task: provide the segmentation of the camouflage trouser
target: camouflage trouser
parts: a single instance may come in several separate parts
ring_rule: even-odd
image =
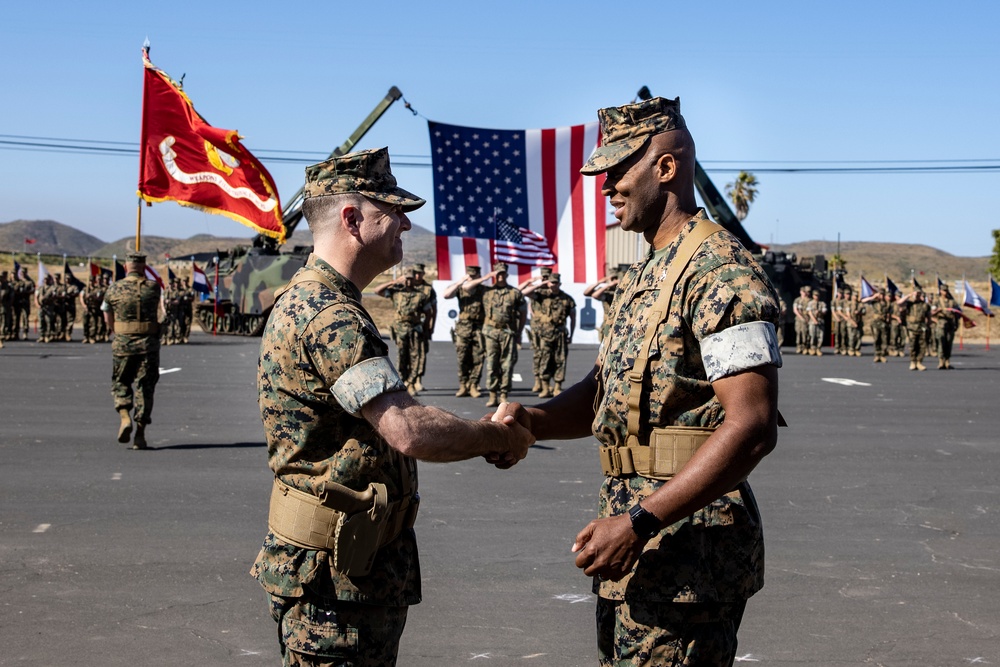
[[[498,329],[487,324],[484,328],[486,353],[485,358],[485,367],[487,374],[487,387],[490,392],[497,392],[501,394],[508,394],[511,388],[513,370],[517,360],[517,343],[515,333],[508,329]]]
[[[860,351],[861,347],[862,337],[863,332],[861,326],[848,326],[848,345],[847,349],[851,351]]]
[[[604,667],[731,667],[735,660],[737,648],[737,635],[746,603],[742,601],[729,606],[682,603],[637,601],[633,602],[613,601],[598,597],[597,606],[597,628],[600,665]]]
[[[943,327],[938,327],[939,349],[939,359],[942,361],[949,361],[951,356],[955,332],[954,326],[949,326]]]
[[[426,370],[426,362],[429,349],[429,341],[422,331],[418,338],[417,344],[415,348],[415,353],[414,366],[415,378],[422,378]]]
[[[9,306],[0,306],[0,339],[7,340],[13,337],[14,329],[14,321],[13,308]]]
[[[137,424],[147,424],[151,422],[150,416],[153,406],[153,399],[155,388],[159,375],[159,349],[155,352],[127,356],[113,355],[112,392],[115,410],[123,408],[130,409],[135,405],[134,418]],[[133,382],[136,386],[136,391],[133,397]]]
[[[471,383],[479,384],[482,373],[484,357],[483,343],[480,331],[483,324],[459,320],[455,326],[455,341],[459,380],[460,384]]]
[[[166,334],[167,338],[172,342],[176,342],[182,340],[183,336],[183,325],[182,316],[178,309],[172,309],[169,320],[170,322],[169,328]]]
[[[397,322],[392,325],[392,337],[397,346],[398,352],[398,360],[397,369],[404,382],[408,384],[413,383],[418,379],[417,368],[418,360],[422,343],[421,339],[422,333],[420,328],[406,323]]]
[[[20,305],[14,305],[13,321],[14,333],[17,338],[26,338],[30,327],[29,323],[30,317],[30,306]]]
[[[49,338],[54,338],[57,334],[57,318],[55,309],[52,306],[44,305],[40,307],[39,316],[39,331],[40,337]]]
[[[85,310],[83,319],[84,337],[85,340],[99,340],[101,333],[101,322],[103,322],[103,313],[98,309],[93,309],[89,308]]]
[[[529,339],[532,349],[532,369],[533,377],[540,378],[542,374],[542,370],[544,365],[542,359],[543,354],[541,348],[543,344],[539,330],[537,326],[537,322],[533,322],[529,334]]]
[[[75,323],[77,312],[75,306],[65,310],[65,322],[63,331],[67,338],[71,338]]]
[[[894,352],[902,352],[905,347],[905,328],[898,323],[894,322],[890,323],[889,336],[889,349]]]
[[[344,601],[316,595],[307,590],[303,598],[286,598],[267,593],[271,615],[278,624],[279,641],[285,666],[338,667],[381,667],[395,665],[400,637],[404,629],[408,608],[376,606]]]
[[[835,322],[835,329],[834,333],[835,343],[834,347],[836,351],[841,352],[845,351],[849,349],[848,342],[847,323],[842,321]]]
[[[806,350],[810,348],[809,329],[809,325],[807,321],[796,319],[795,323],[796,343],[797,350]]]
[[[925,329],[921,328],[908,329],[908,339],[910,347],[910,358],[912,363],[921,363],[927,352],[927,333]]]
[[[537,335],[539,364],[537,374],[544,381],[564,382],[567,358],[567,335],[565,330],[555,330],[550,332],[546,331],[539,331]]]
[[[809,332],[809,344],[807,347],[817,350],[821,349],[823,345],[824,328],[823,324],[814,324],[810,323],[808,326]]]
[[[886,323],[881,321],[872,322],[871,329],[873,340],[874,353],[876,357],[884,357],[887,355],[889,346],[888,335],[888,327]]]

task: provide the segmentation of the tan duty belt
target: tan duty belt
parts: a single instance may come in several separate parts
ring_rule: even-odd
[[[379,542],[379,546],[389,543],[405,528],[413,527],[419,506],[419,496],[414,496],[388,503],[385,485],[373,484],[365,492],[358,492],[328,481],[326,497],[322,498],[294,489],[275,478],[270,501],[268,524],[270,530],[283,541],[304,548],[331,551],[335,548],[336,528],[342,516],[351,516],[363,511],[372,515],[372,519],[380,521],[385,517],[386,525]]]
[[[159,326],[157,322],[139,321],[123,322],[115,320],[114,325],[114,333],[119,334],[145,334],[154,335],[159,333]]]
[[[654,429],[651,433],[648,445],[641,445],[614,447],[600,447],[599,452],[602,471],[606,476],[618,477],[623,475],[638,474],[644,477],[655,479],[668,479],[674,476],[693,456],[696,451],[714,432],[715,428],[683,427],[666,427]]]

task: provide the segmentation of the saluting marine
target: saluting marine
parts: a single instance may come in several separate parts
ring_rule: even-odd
[[[457,298],[459,303],[459,314],[454,326],[454,339],[457,359],[459,387],[455,395],[458,397],[469,396],[477,399],[481,394],[479,386],[482,373],[484,357],[484,344],[482,330],[484,321],[483,300],[484,288],[482,284],[481,270],[479,266],[468,265],[466,276],[447,287],[443,295],[446,299]]]
[[[561,278],[559,273],[552,273],[547,281],[539,283],[533,283],[524,288],[523,294],[530,299],[532,306],[532,327],[538,349],[538,375],[540,382],[539,399],[562,394],[562,384],[565,380],[568,347],[576,327],[576,305],[574,299],[561,290]]]
[[[398,357],[398,370],[405,383],[406,388],[411,395],[418,395],[417,382],[419,378],[419,359],[422,352],[425,316],[430,309],[429,297],[426,292],[415,285],[415,269],[409,268],[399,278],[379,285],[374,291],[378,295],[391,300],[395,310],[395,318],[391,326],[391,338],[397,347]]]
[[[483,299],[484,308],[485,366],[487,377],[489,396],[487,407],[496,407],[501,402],[507,401],[512,384],[513,370],[518,358],[518,345],[526,320],[526,306],[523,294],[515,287],[507,283],[508,267],[505,262],[495,262],[492,272],[485,277],[494,279],[494,284],[486,289]]]

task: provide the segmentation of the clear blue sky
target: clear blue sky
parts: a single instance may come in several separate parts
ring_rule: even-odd
[[[502,128],[556,127],[595,120],[597,108],[628,103],[644,83],[656,94],[681,97],[683,111],[697,142],[699,157],[720,190],[734,175],[710,172],[718,167],[815,166],[802,161],[985,160],[1000,166],[1000,85],[1000,2],[714,2],[535,2],[246,2],[234,3],[8,2],[0,29],[0,134],[123,142],[138,142],[142,86],[141,45],[148,35],[153,62],[176,79],[186,73],[185,88],[201,114],[214,125],[240,131],[249,149],[312,151],[317,160],[341,143],[393,84],[425,118],[454,124]],[[841,174],[758,174],[761,192],[744,226],[761,243],[826,239],[924,243],[960,256],[986,256],[992,249],[991,229],[1000,227],[995,205],[1000,170],[975,173]],[[0,147],[0,220],[55,219],[110,241],[134,233],[138,157],[29,151]],[[431,198],[430,168],[401,166],[411,156],[430,156],[426,122],[396,103],[362,142],[361,148],[389,145],[400,185]],[[199,233],[250,236],[251,231],[233,222],[166,203],[143,209],[144,234],[185,237]],[[266,162],[285,198],[301,186],[304,165]],[[431,205],[414,214],[416,224],[432,226]]]

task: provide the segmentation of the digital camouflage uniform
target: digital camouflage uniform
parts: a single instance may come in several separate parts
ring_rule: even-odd
[[[416,378],[415,382],[419,382],[425,374],[430,342],[433,332],[433,321],[436,315],[437,299],[436,293],[432,286],[423,280],[425,269],[424,264],[415,264],[419,274],[415,287],[423,293],[428,307],[424,312],[422,318],[422,330],[415,363],[416,369]]]
[[[72,335],[77,315],[77,307],[80,294],[80,287],[74,282],[68,280],[65,286],[65,319],[64,338],[67,342],[72,340]]]
[[[420,358],[423,353],[425,318],[431,307],[430,297],[426,291],[416,286],[394,285],[386,289],[385,296],[391,300],[395,311],[395,318],[391,326],[392,339],[398,349],[398,372],[408,386],[415,384],[420,377]]]
[[[189,278],[185,278],[184,283],[181,289],[180,302],[180,313],[181,321],[180,342],[184,343],[188,343],[193,319],[193,309],[196,298],[195,290],[191,287]]]
[[[749,484],[745,481],[704,508],[670,526],[647,542],[633,570],[619,582],[594,580],[593,590],[598,596],[598,639],[602,665],[620,667],[635,665],[729,665],[736,650],[736,634],[747,599],[763,587],[764,547],[760,516]],[[725,414],[710,382],[702,352],[706,338],[732,327],[750,325],[759,331],[778,322],[777,296],[763,271],[734,236],[722,231],[705,241],[677,282],[669,314],[653,340],[643,388],[639,444],[647,444],[651,429],[670,426],[718,427],[724,421]],[[602,446],[626,445],[629,383],[628,374],[638,354],[663,278],[680,245],[704,214],[702,210],[667,247],[630,268],[622,278],[614,307],[616,315],[598,356],[598,390],[593,431]],[[619,516],[668,482],[633,475],[606,477],[600,492],[599,517]],[[781,366],[774,329],[767,349],[753,358]]]
[[[575,313],[576,307],[574,299],[564,292],[547,289],[540,295],[541,289],[530,293],[533,314],[532,325],[539,349],[538,377],[544,382],[550,381],[561,384],[565,379],[569,337],[567,324],[571,314]]]
[[[892,356],[904,356],[906,343],[905,335],[908,329],[906,323],[906,306],[894,297],[891,302],[890,328],[889,345],[889,354]]]
[[[51,275],[47,275],[43,283],[36,291],[36,299],[39,305],[38,323],[39,327],[39,341],[48,343],[55,339],[57,330],[56,302],[57,298],[57,288]]]
[[[809,350],[811,354],[822,356],[823,339],[825,334],[825,325],[828,313],[828,308],[826,304],[818,298],[814,298],[809,300],[806,306],[806,312],[809,317]]]
[[[552,294],[552,290],[544,285],[534,290],[526,301],[530,306],[530,317],[528,321],[529,333],[529,339],[532,349],[532,372],[535,384],[532,390],[537,392],[540,388],[542,357],[542,341],[538,338],[539,331],[545,328],[548,315],[543,308],[536,308],[537,299],[543,299]],[[551,270],[547,275],[541,278],[547,281],[551,275]]]
[[[30,315],[32,302],[36,287],[34,282],[26,273],[22,267],[22,278],[16,282],[16,292],[14,304],[14,310],[16,337],[19,338],[27,339],[30,326]]]
[[[151,422],[155,387],[159,376],[160,341],[158,333],[138,334],[116,332],[120,324],[139,322],[158,322],[161,291],[157,283],[136,272],[130,272],[125,278],[112,284],[106,292],[102,309],[113,311],[116,330],[112,343],[113,366],[112,383],[112,394],[116,410],[134,410],[134,421],[143,427]]]
[[[858,295],[854,294],[849,301],[848,312],[848,354],[855,356],[861,356],[861,349],[864,326],[864,316],[866,312],[866,306],[860,302]]]
[[[809,322],[806,312],[806,307],[810,301],[810,297],[801,294],[793,302],[793,313],[795,317],[796,352],[801,354],[810,351],[809,332]]]
[[[922,362],[927,353],[927,340],[930,322],[930,305],[924,301],[910,302],[906,310],[905,317],[910,349],[911,370],[915,369],[924,370]]]
[[[958,304],[949,293],[941,297],[938,302],[938,311],[935,316],[935,327],[939,341],[939,368],[951,368],[950,361],[955,333],[957,328],[958,314],[957,316]]]
[[[610,286],[605,289],[598,298],[602,305],[603,311],[602,323],[598,333],[600,342],[606,337],[611,324],[610,317],[611,306],[617,292],[617,286]]]
[[[889,351],[890,322],[892,307],[886,300],[884,294],[867,304],[872,314],[871,325],[871,332],[873,339],[875,362],[885,361]]]
[[[849,302],[845,297],[844,291],[838,291],[837,297],[831,305],[831,311],[833,320],[834,336],[834,350],[835,354],[846,354],[848,347],[848,326]]]
[[[493,285],[485,289],[483,297],[484,317],[485,358],[484,362],[487,375],[487,384],[489,392],[498,394],[501,400],[509,393],[512,383],[513,370],[517,361],[518,329],[525,306],[524,296],[517,288],[508,284],[504,286]]]
[[[15,328],[14,323],[14,314],[15,286],[8,277],[8,273],[4,270],[0,275],[0,340],[10,340],[13,336]]]
[[[459,387],[466,386],[478,387],[481,379],[484,357],[484,350],[482,330],[484,321],[483,296],[485,289],[482,285],[477,285],[470,290],[460,287],[456,295],[459,305],[459,315],[455,324],[455,343],[458,369]]]
[[[104,290],[96,280],[91,280],[88,286],[84,289],[82,296],[84,303],[83,325],[84,333],[84,342],[93,343],[100,339],[101,333],[99,323],[103,318],[100,308],[104,300]]]
[[[315,281],[297,283],[278,298],[262,337],[258,370],[259,405],[267,440],[269,467],[284,485],[321,497],[329,480],[359,491],[376,482],[386,485],[390,502],[416,486],[416,462],[390,447],[360,414],[361,407],[379,395],[406,388],[386,357],[388,349],[362,303],[360,290],[325,262],[312,254],[301,272],[313,268],[331,282],[335,290]],[[377,551],[370,574],[351,577],[334,570],[332,553],[287,544],[269,531],[251,571],[270,596],[272,617],[277,621],[285,664],[362,665],[393,665],[408,606],[420,602],[421,597],[416,540],[412,528],[407,528]]]

